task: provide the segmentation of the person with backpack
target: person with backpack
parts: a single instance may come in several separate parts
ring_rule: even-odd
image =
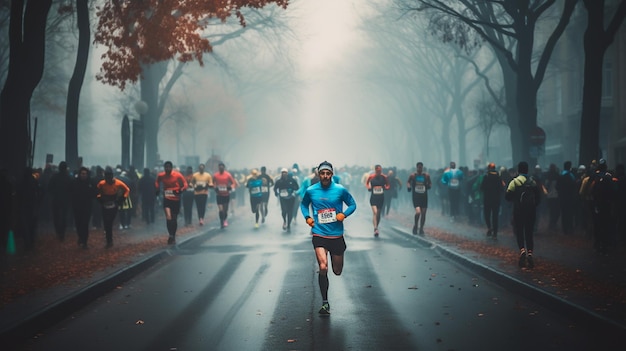
[[[509,182],[505,195],[506,200],[513,203],[513,228],[520,253],[518,264],[520,268],[526,267],[532,269],[534,266],[533,252],[534,248],[533,234],[536,215],[536,207],[540,202],[541,188],[532,176],[528,176],[528,163],[522,160],[518,165],[518,175]]]
[[[598,163],[598,168],[591,185],[591,192],[593,208],[592,216],[593,216],[594,237],[595,241],[595,249],[603,255],[607,255],[609,246],[613,244],[615,227],[614,224],[614,217],[612,213],[617,191],[617,180],[607,169],[607,164],[604,159],[600,159]]]

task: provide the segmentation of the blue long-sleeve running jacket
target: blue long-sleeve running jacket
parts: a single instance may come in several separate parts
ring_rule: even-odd
[[[333,238],[343,236],[343,222],[336,220],[336,214],[342,213],[347,217],[351,215],[356,209],[356,202],[350,193],[342,185],[331,182],[329,188],[322,188],[321,181],[307,188],[301,201],[300,208],[302,213],[305,218],[310,216],[314,219],[315,223],[312,229],[312,234],[317,236]],[[344,211],[343,207],[344,203],[348,206]],[[312,211],[308,208],[311,206]]]

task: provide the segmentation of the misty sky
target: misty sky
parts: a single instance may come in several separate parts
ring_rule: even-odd
[[[337,165],[371,165],[375,163],[388,164],[393,160],[387,160],[393,153],[384,150],[384,141],[378,139],[376,124],[385,119],[385,106],[372,103],[372,98],[359,81],[358,63],[364,43],[362,32],[357,28],[360,24],[359,8],[355,7],[355,1],[316,0],[295,2],[288,9],[297,38],[289,45],[293,47],[296,78],[301,84],[295,96],[289,96],[290,103],[281,103],[281,96],[265,98],[252,108],[232,102],[232,111],[236,116],[226,114],[220,117],[204,115],[200,118],[215,118],[208,121],[201,120],[194,130],[198,133],[194,142],[187,140],[182,142],[182,151],[161,138],[159,150],[163,159],[169,159],[179,164],[177,151],[185,155],[196,153],[203,161],[213,152],[222,156],[230,168],[257,167],[265,165],[272,169],[297,163],[310,166],[327,159]],[[111,87],[103,87],[101,83],[93,81],[96,103],[102,103],[97,113],[102,115],[100,119],[108,128],[95,128],[99,134],[94,139],[94,143],[105,142],[119,137],[117,111],[105,101],[98,101],[102,91],[113,91]],[[202,68],[192,67],[192,71],[203,75],[193,83],[176,83],[191,86],[195,84],[210,85],[220,83],[211,78],[211,67],[206,66]],[[204,87],[190,94],[196,99],[202,99],[202,94],[219,97],[223,100],[237,99],[221,91],[219,87]],[[116,163],[119,151],[113,146],[107,149],[117,151],[100,162]],[[213,137],[224,133],[224,129],[228,130],[228,141],[210,142]],[[99,62],[95,59],[92,64],[94,71],[99,68]],[[92,57],[100,57],[96,50]],[[236,132],[231,129],[242,129]]]
[[[273,91],[268,86],[265,95],[255,99],[239,96],[217,66],[208,64],[201,68],[196,62],[187,64],[185,77],[177,82],[172,96],[188,98],[195,121],[191,124],[164,124],[159,135],[159,151],[162,160],[172,160],[177,167],[183,164],[186,156],[197,155],[202,163],[213,153],[221,156],[229,168],[257,168],[265,164],[271,170],[298,163],[306,169],[327,160],[338,166],[349,165],[371,166],[375,164],[412,168],[416,161],[424,161],[428,168],[439,168],[443,164],[433,164],[431,151],[408,146],[408,141],[415,145],[415,132],[406,129],[393,113],[398,110],[389,105],[398,103],[368,79],[366,71],[383,70],[394,62],[378,62],[369,58],[376,49],[361,28],[370,8],[356,0],[326,0],[306,1],[300,0],[291,3],[286,13],[295,36],[288,36],[282,44],[289,49],[292,60],[295,87],[288,88],[289,92]],[[81,116],[90,115],[94,137],[79,139],[79,154],[84,157],[86,164],[114,165],[120,163],[120,108],[115,99],[121,95],[117,89],[102,84],[94,79],[100,67],[99,58],[104,48],[96,47],[91,53],[91,74],[86,78],[81,99]],[[63,156],[63,146],[61,142],[54,150],[37,150],[37,159],[43,159],[48,151]],[[260,60],[253,65],[246,66],[246,70],[261,71],[267,69]],[[215,51],[227,58],[229,54],[239,58],[241,53],[227,51],[219,46]],[[135,118],[135,110],[129,107],[130,117]],[[256,57],[268,56],[261,52],[253,52]]]

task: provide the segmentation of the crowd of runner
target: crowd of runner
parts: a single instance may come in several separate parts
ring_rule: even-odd
[[[64,161],[57,165],[49,164],[42,169],[26,170],[22,179],[10,182],[5,172],[0,172],[0,187],[3,193],[1,228],[3,246],[7,241],[8,232],[13,231],[25,251],[35,248],[37,235],[41,227],[51,227],[62,242],[70,228],[76,232],[78,246],[88,248],[89,232],[105,232],[104,246],[112,247],[112,230],[132,230],[132,221],[142,220],[148,225],[154,225],[155,211],[164,211],[168,233],[167,242],[174,245],[179,212],[183,214],[182,226],[205,225],[206,211],[216,209],[220,228],[228,227],[228,218],[237,207],[250,206],[253,226],[258,229],[269,215],[281,216],[283,230],[288,231],[302,219],[298,217],[300,202],[308,187],[319,182],[318,167],[302,168],[296,163],[271,170],[260,164],[244,169],[227,170],[224,161],[207,170],[204,164],[176,166],[167,161],[159,168],[138,171],[132,167],[83,167],[70,171]],[[626,244],[625,216],[617,216],[626,209],[624,165],[609,167],[603,159],[574,167],[566,161],[561,169],[552,163],[545,169],[539,166],[508,168],[491,163],[482,169],[468,169],[451,162],[444,168],[428,167],[421,162],[410,168],[376,165],[372,167],[352,166],[336,167],[331,179],[346,188],[359,203],[369,203],[372,213],[373,235],[379,236],[379,224],[387,216],[400,208],[414,210],[413,235],[427,235],[427,209],[436,210],[451,221],[465,221],[472,225],[486,227],[486,238],[496,240],[502,227],[515,228],[514,216],[519,205],[519,200],[506,195],[517,188],[510,183],[520,175],[533,180],[539,191],[536,197],[532,230],[526,237],[550,232],[566,235],[584,235],[591,239],[596,250],[605,254],[613,244]],[[267,210],[269,201],[275,201],[280,210],[274,215]],[[528,243],[521,248],[528,256]],[[522,188],[518,178],[517,187]]]

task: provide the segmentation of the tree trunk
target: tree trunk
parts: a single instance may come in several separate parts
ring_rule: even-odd
[[[514,164],[520,161],[526,161],[529,165],[533,165],[537,163],[537,155],[531,155],[530,148],[530,133],[537,124],[537,111],[536,102],[537,88],[535,88],[531,64],[532,60],[534,41],[534,31],[535,27],[534,23],[515,23],[515,31],[518,35],[517,48],[517,76],[516,105],[518,109],[518,129],[514,132],[519,134],[520,150],[521,159],[514,160]]]
[[[10,174],[15,177],[22,174],[32,151],[30,136],[28,130],[29,106],[33,91],[40,81],[43,73],[45,48],[45,33],[47,16],[51,6],[52,0],[28,1],[25,6],[24,0],[12,0],[11,5],[9,32],[10,51],[9,58],[9,66],[6,80],[0,96],[0,167],[7,168]]]
[[[89,17],[88,0],[76,0],[77,22],[79,33],[77,56],[74,71],[69,83],[66,110],[66,130],[65,159],[68,164],[69,169],[75,169],[79,166],[78,161],[79,154],[78,149],[78,118],[80,95],[84,79],[88,61],[90,41],[90,32]]]
[[[158,141],[159,121],[161,113],[159,106],[159,85],[167,70],[167,63],[161,62],[143,66],[142,78],[140,82],[141,94],[141,99],[147,104],[148,108],[147,112],[142,115],[142,122],[144,127],[144,131],[146,150],[146,166],[152,168],[156,166],[159,159]]]
[[[601,155],[599,143],[600,120],[603,74],[603,58],[605,53],[606,47],[601,39],[604,35],[603,23],[604,21],[604,6],[601,1],[585,1],[588,14],[588,21],[587,28],[584,35],[584,53],[585,51],[583,94],[582,104],[580,134],[580,141],[579,164],[589,164],[591,160],[598,159]]]
[[[585,55],[583,92],[580,133],[580,141],[579,164],[589,164],[591,160],[601,158],[601,152],[599,144],[600,122],[603,74],[603,66],[604,56],[608,47],[613,41],[615,33],[623,21],[626,14],[626,3],[622,2],[619,6],[605,32],[604,14],[605,8],[605,0],[585,0],[584,3],[587,10],[588,18],[587,28],[584,35],[584,49]]]

